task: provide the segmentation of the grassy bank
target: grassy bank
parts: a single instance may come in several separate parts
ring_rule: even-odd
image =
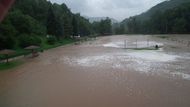
[[[85,37],[78,39],[65,38],[65,39],[58,40],[53,44],[52,45],[48,44],[47,39],[48,38],[43,37],[45,38],[41,38],[42,42],[41,41],[40,49],[36,50],[38,51],[47,50],[53,48],[54,48],[65,45],[77,42],[80,42],[78,41],[83,42],[88,41],[95,40],[96,37],[92,36],[88,37]],[[4,70],[16,67],[17,66],[23,64],[23,62],[18,61],[20,60],[12,61],[8,63],[3,62],[2,60],[6,60],[6,56],[4,55],[0,55],[0,70]],[[17,46],[15,49],[12,50],[16,51],[15,54],[9,55],[8,57],[9,59],[12,58],[21,56],[30,54],[32,52],[27,50],[26,50]]]
[[[78,40],[67,38],[69,39],[64,39],[60,40],[54,44],[53,45],[47,44],[46,40],[44,40],[46,39],[42,40],[41,49],[45,50],[58,47],[64,45],[73,43],[77,41]]]
[[[41,48],[36,51],[47,50],[53,48],[54,48],[68,44],[70,44],[76,42],[76,40],[74,39],[68,39],[70,38],[66,39],[63,39],[58,41],[52,45],[48,44],[46,39],[44,38],[42,38],[42,42],[40,46],[40,47]],[[0,55],[0,70],[4,70],[16,67],[17,66],[22,64],[22,62],[18,61],[12,61],[8,63],[3,62],[3,60],[6,60],[6,56],[4,55]],[[16,54],[12,54],[8,56],[9,59],[12,58],[21,56],[30,54],[32,52],[27,50],[26,50],[19,47],[17,47],[14,49],[15,53]]]
[[[1,62],[0,65],[0,70],[4,70],[13,68],[20,65],[24,63],[23,61],[10,61],[12,62],[5,63]]]
[[[38,51],[45,50],[57,47],[68,44],[73,43],[77,40],[71,39],[65,39],[58,41],[54,44],[53,45],[49,45],[46,41],[47,40],[43,38],[42,41],[41,46],[40,44],[40,49],[36,50]],[[16,48],[12,50],[16,51],[15,54],[9,55],[8,58],[12,58],[24,55],[27,55],[31,53],[31,51],[26,50],[19,47],[16,47]],[[3,60],[5,59],[5,55],[0,55],[0,59]]]

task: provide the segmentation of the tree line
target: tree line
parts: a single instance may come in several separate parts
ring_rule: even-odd
[[[189,34],[190,32],[190,2],[178,6],[174,8],[165,10],[165,11],[158,10],[151,15],[150,18],[149,18],[145,20],[142,19],[137,16],[131,17],[126,20],[117,26],[115,29],[116,34]]]
[[[65,3],[61,4],[52,3],[46,0],[16,0],[15,4],[12,7],[5,18],[0,24],[0,49],[12,49],[20,47],[23,48],[30,45],[36,45],[40,46],[44,38],[46,38],[47,44],[53,44],[58,41],[65,38],[69,38],[72,36],[88,36],[96,34],[96,35],[107,34],[111,34],[111,20],[108,18],[99,22],[90,23],[89,20],[81,16],[79,13],[77,14],[72,13],[68,7],[64,4]]]

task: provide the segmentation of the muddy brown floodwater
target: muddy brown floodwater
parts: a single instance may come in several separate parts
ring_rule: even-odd
[[[33,59],[27,59],[27,63],[10,70],[0,72],[0,107],[190,107],[190,57],[189,48],[184,45],[168,39],[163,39],[148,35],[145,36],[137,35],[130,36],[121,35],[115,36],[101,37],[94,41],[86,42],[80,45],[68,45],[49,50],[41,54],[40,57]],[[153,46],[157,44],[163,47],[158,50],[132,50],[122,49],[125,47],[140,47]],[[187,41],[187,37],[190,40],[188,35],[180,37]],[[126,40],[127,43],[123,42]]]

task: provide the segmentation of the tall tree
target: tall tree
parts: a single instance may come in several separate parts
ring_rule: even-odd
[[[73,36],[75,36],[79,35],[79,27],[78,22],[76,18],[76,16],[73,16],[72,24],[73,28]]]
[[[60,24],[57,20],[53,11],[51,7],[50,8],[48,12],[47,27],[47,34],[57,36],[59,38],[63,35],[63,31],[61,30],[63,30],[61,25]]]

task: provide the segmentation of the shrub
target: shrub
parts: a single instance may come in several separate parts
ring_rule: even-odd
[[[31,45],[35,45],[40,46],[42,42],[41,38],[39,36],[31,35]]]
[[[24,48],[31,45],[35,45],[39,46],[41,43],[42,42],[40,37],[32,35],[29,35],[23,34],[18,37],[19,45],[20,47]]]
[[[15,45],[15,41],[13,37],[9,36],[0,36],[0,50],[3,49],[12,49]]]
[[[47,43],[50,45],[54,45],[57,41],[57,38],[54,36],[49,36],[47,39]]]

